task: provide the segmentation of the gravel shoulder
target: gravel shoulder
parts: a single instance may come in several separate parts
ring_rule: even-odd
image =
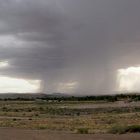
[[[4,128],[0,128],[0,140],[133,140],[139,140],[140,138],[140,134],[130,134],[120,135],[102,134],[95,134],[97,135],[91,134],[72,134],[64,132],[58,132],[43,130],[30,130],[20,129]]]

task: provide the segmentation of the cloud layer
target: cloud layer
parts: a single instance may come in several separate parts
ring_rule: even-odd
[[[89,94],[95,94],[108,93],[114,90],[116,78],[116,71],[121,68],[132,66],[139,65],[140,41],[140,20],[139,16],[140,10],[139,6],[140,2],[139,0],[86,0],[33,0],[0,0],[0,61],[8,61],[9,67],[0,70],[0,75],[5,75],[10,77],[32,79],[38,79],[42,80],[42,86],[41,90],[48,93],[55,92],[61,92],[61,88],[65,92],[69,92]],[[71,83],[77,83],[75,85]]]

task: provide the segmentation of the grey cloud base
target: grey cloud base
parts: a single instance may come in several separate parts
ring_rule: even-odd
[[[0,0],[0,61],[8,60],[10,67],[0,70],[0,74],[18,78],[41,79],[42,81],[42,92],[46,92],[49,93],[68,90],[68,92],[89,94],[93,94],[110,93],[115,90],[116,82],[116,73],[117,69],[135,65],[139,65],[139,56],[140,50],[139,46],[140,42],[140,15],[139,17],[140,9],[140,1],[138,0],[86,0],[17,0]]]

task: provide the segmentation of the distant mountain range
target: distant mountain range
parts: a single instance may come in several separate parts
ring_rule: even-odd
[[[0,99],[9,99],[7,98],[12,99],[20,98],[29,99],[44,98],[49,97],[53,97],[51,98],[55,97],[59,98],[60,97],[67,97],[71,96],[66,94],[60,93],[54,93],[50,94],[40,93],[1,93],[0,95]]]
[[[103,96],[107,95],[107,96],[122,95],[120,94],[125,95],[140,95],[140,93],[124,93],[110,94],[106,95],[108,94],[100,95],[101,94],[97,95],[98,94],[94,95],[88,94],[90,95],[84,94],[79,94],[81,95],[77,94],[73,94],[59,93],[45,94],[47,93],[1,93],[0,95],[0,99],[18,99],[16,98],[30,99],[45,98],[56,98],[69,97],[73,97],[71,96],[78,97],[93,96]]]

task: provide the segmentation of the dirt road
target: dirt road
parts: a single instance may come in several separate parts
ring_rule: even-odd
[[[81,134],[71,134],[67,133],[51,132],[44,130],[29,130],[17,129],[5,128],[1,128],[0,131],[0,140],[140,140],[140,134],[134,134],[116,135],[105,134],[99,135],[100,134],[93,135],[89,134],[85,135]]]

